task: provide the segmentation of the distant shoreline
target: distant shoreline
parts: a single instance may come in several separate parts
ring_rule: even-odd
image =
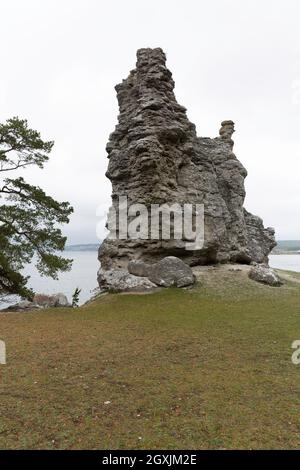
[[[278,241],[276,246],[271,253],[271,255],[300,255],[300,240],[285,240],[283,241]],[[80,244],[68,245],[64,248],[66,252],[75,252],[73,251],[80,252],[90,251],[97,252],[102,242],[103,241],[99,241],[99,243],[85,244]]]
[[[270,253],[270,255],[300,255],[300,252],[298,251],[281,250],[275,250]]]
[[[68,252],[77,251],[98,251],[98,250],[101,243],[100,240],[98,244],[84,244],[68,245],[65,247],[65,251]]]
[[[292,255],[296,255],[300,254],[300,240],[279,240],[277,241],[277,245],[270,254],[274,255],[278,255],[279,254],[284,255],[288,254]]]

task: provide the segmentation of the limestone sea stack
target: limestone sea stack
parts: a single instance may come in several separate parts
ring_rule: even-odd
[[[268,255],[275,245],[274,228],[265,228],[261,219],[251,214],[243,207],[245,196],[244,180],[247,175],[247,171],[233,153],[233,144],[234,123],[228,119],[222,122],[218,138],[197,137],[195,126],[187,117],[185,108],[177,103],[174,93],[174,83],[171,72],[166,68],[166,56],[161,48],[150,49],[146,48],[138,50],[136,67],[116,88],[120,112],[115,130],[110,136],[106,149],[108,154],[109,163],[106,175],[112,183],[112,207],[117,208],[120,197],[127,197],[128,205],[139,203],[149,207],[153,204],[204,204],[204,245],[194,250],[186,250],[186,239],[155,239],[151,238],[125,239],[106,237],[99,250],[99,257],[102,273],[109,270],[127,270],[128,262],[136,260],[153,264],[168,256],[176,256],[190,266],[224,262],[249,263],[268,263]]]

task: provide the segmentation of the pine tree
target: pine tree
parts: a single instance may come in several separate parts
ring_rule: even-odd
[[[31,299],[35,293],[27,287],[28,277],[24,277],[21,272],[25,265],[31,262],[34,257],[36,261],[36,266],[40,274],[57,279],[58,272],[70,270],[72,261],[61,257],[58,253],[64,249],[66,239],[57,225],[69,223],[69,216],[74,211],[68,202],[58,202],[44,192],[41,188],[27,183],[23,178],[18,175],[14,178],[8,177],[12,173],[33,165],[43,168],[44,164],[48,159],[54,142],[45,142],[40,138],[40,133],[29,128],[27,121],[15,117],[0,125],[0,293],[1,297],[15,293],[23,298]]]

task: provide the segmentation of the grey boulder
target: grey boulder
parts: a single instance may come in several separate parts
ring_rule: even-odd
[[[249,278],[257,282],[277,287],[282,285],[283,284],[281,280],[274,270],[268,266],[261,264],[257,264],[259,265],[254,265],[251,269],[249,273]]]
[[[157,288],[157,286],[150,281],[147,277],[141,277],[130,274],[127,270],[102,270],[101,267],[98,273],[98,280],[99,284],[103,290],[109,290],[113,292],[127,292],[134,291],[138,292],[147,291]]]
[[[66,296],[62,293],[59,293],[51,295],[41,294],[36,294],[33,299],[33,304],[40,306],[44,308],[57,307],[65,307],[70,306],[70,305]]]
[[[18,311],[23,312],[30,311],[36,309],[52,308],[61,307],[71,307],[65,294],[61,293],[51,295],[41,294],[36,294],[33,299],[33,301],[24,300],[19,302],[16,304],[10,306],[2,311],[14,312]]]
[[[139,260],[133,260],[128,263],[128,264],[127,268],[129,273],[136,276],[145,277],[149,277],[149,276],[151,272],[152,265],[151,265]]]
[[[145,263],[141,261],[131,261],[128,265],[128,271],[133,275],[146,277],[153,283],[159,286],[168,287],[174,286],[181,287],[185,287],[194,284],[195,278],[191,268],[179,258],[172,256],[168,256],[151,265]]]

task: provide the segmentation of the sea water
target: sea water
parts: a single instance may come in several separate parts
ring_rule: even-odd
[[[97,271],[100,267],[96,251],[68,251],[64,253],[65,257],[74,259],[71,271],[59,275],[59,280],[55,280],[46,277],[40,276],[33,264],[26,267],[24,274],[30,276],[28,285],[37,293],[52,294],[62,292],[67,296],[70,302],[72,298],[72,295],[77,287],[81,290],[79,303],[82,304],[91,298],[94,290],[97,286]],[[291,254],[291,255],[283,254],[285,255],[270,255],[270,266],[276,268],[300,272],[300,255]],[[0,308],[6,306],[1,304]]]

